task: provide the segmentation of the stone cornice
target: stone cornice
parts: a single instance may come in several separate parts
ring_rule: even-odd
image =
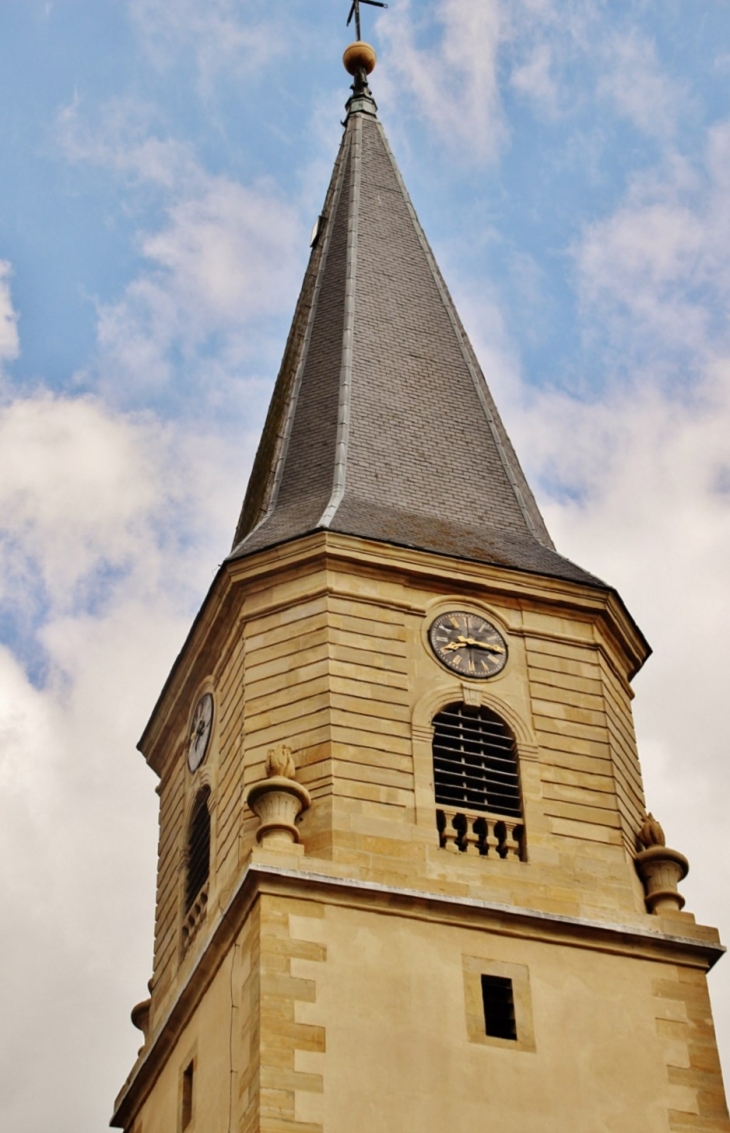
[[[110,1125],[128,1128],[154,1085],[180,1035],[214,977],[259,895],[268,894],[312,901],[492,932],[501,935],[525,938],[660,962],[689,965],[707,972],[725,951],[715,931],[689,922],[676,922],[691,935],[667,930],[669,919],[651,918],[658,926],[656,931],[634,925],[567,916],[488,901],[405,888],[259,863],[249,864],[235,892],[203,946],[198,961],[163,1020],[158,1025],[118,1097]]]
[[[574,612],[600,623],[605,632],[596,636],[608,638],[625,657],[629,678],[635,674],[650,654],[649,647],[616,591],[387,544],[382,544],[323,530],[247,557],[222,564],[169,675],[138,746],[158,775],[162,773],[165,744],[171,733],[171,718],[176,704],[187,691],[190,700],[206,665],[212,669],[214,657],[220,655],[221,643],[240,617],[240,585],[245,583],[249,595],[268,585],[272,574],[290,575],[334,566],[374,577],[385,571],[424,581],[448,583],[461,592],[489,588],[494,594],[518,603],[527,601]],[[337,591],[329,582],[307,591],[306,599]],[[388,605],[414,613],[423,612],[406,601],[399,605],[391,601]],[[608,649],[604,650],[614,671],[621,675]],[[266,613],[275,612],[276,605],[266,606]],[[285,604],[290,606],[293,598],[288,594]]]

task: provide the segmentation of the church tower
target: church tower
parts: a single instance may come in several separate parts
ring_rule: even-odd
[[[144,1037],[137,1061],[116,1102],[112,1124],[130,1133],[438,1133],[455,1128],[510,1133],[704,1133],[730,1131],[705,977],[723,950],[714,929],[696,925],[677,888],[688,866],[646,811],[632,720],[630,682],[650,650],[616,591],[560,555],[553,545],[390,152],[369,86],[375,53],[359,41],[344,54],[353,82],[344,131],[234,541],[166,683],[139,747],[159,778],[160,822],[154,967],[149,996],[132,1014]]]

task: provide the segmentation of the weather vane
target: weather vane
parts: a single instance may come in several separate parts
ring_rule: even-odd
[[[347,22],[348,28],[353,19],[353,15],[355,19],[356,35],[358,42],[361,38],[360,4],[363,3],[382,8],[386,8],[389,6],[381,0],[352,0],[352,4]]]

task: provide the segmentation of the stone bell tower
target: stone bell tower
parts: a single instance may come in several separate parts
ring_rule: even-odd
[[[723,952],[715,930],[697,925],[676,888],[688,865],[646,813],[632,720],[630,682],[650,650],[616,591],[556,552],[389,150],[368,83],[375,53],[358,42],[344,56],[353,79],[344,132],[231,553],[218,572],[139,745],[159,779],[160,825],[154,966],[149,998],[132,1012],[144,1044],[116,1103],[112,1124],[131,1133],[394,1133],[489,1129],[515,1133],[646,1133],[730,1131],[707,993],[706,973]]]

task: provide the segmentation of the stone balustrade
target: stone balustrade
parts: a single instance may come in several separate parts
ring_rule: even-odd
[[[460,807],[453,809],[441,806],[437,811],[437,823],[441,847],[451,853],[459,853],[496,859],[525,860],[524,824],[521,818],[466,811]]]
[[[181,938],[183,954],[185,953],[192,943],[205,917],[208,900],[208,882],[200,890],[190,908],[186,914],[183,922]]]

